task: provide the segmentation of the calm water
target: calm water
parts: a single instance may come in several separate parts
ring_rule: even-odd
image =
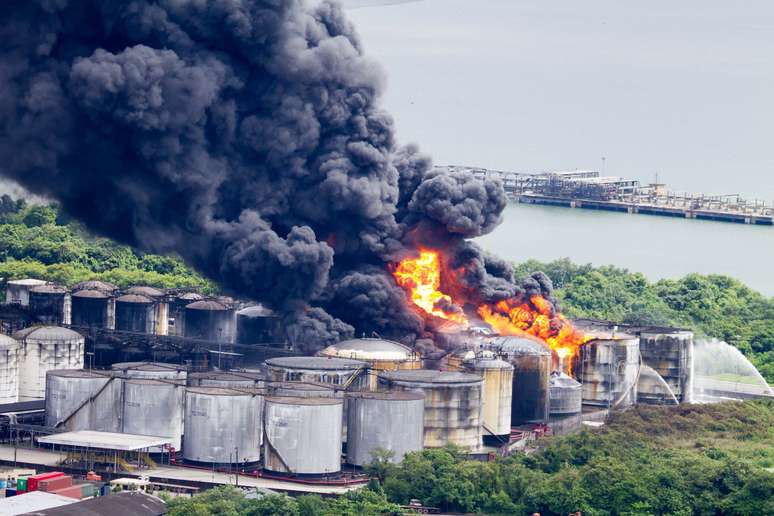
[[[650,181],[656,172],[673,190],[712,193],[736,193],[774,201],[774,156],[769,142],[774,126],[774,2],[750,0],[742,7],[726,0],[656,0],[641,2],[552,0],[427,0],[412,2],[345,0],[361,35],[367,52],[384,66],[389,81],[383,104],[395,116],[400,141],[416,141],[440,163],[464,164],[524,171],[585,168],[601,169],[601,156],[607,157],[605,173]],[[652,279],[677,277],[692,272],[728,274],[767,294],[774,295],[774,228],[542,207],[510,205],[501,228],[480,242],[510,260],[570,258],[578,263],[611,264],[643,272]]]
[[[523,261],[530,258],[546,261],[567,257],[577,263],[610,264],[641,272],[652,279],[677,278],[692,272],[707,274],[716,273],[729,275],[770,296],[774,295],[774,228],[770,227],[681,219],[643,215],[633,215],[556,207],[532,206],[513,203],[506,208],[504,222],[491,234],[478,239],[483,246],[503,257],[517,261]]]

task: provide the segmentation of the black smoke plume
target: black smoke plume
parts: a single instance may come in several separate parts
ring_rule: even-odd
[[[410,340],[423,335],[423,320],[406,306],[404,294],[386,272],[386,263],[411,253],[422,236],[452,251],[451,259],[472,264],[466,284],[486,300],[518,292],[504,265],[463,240],[489,232],[498,224],[505,200],[501,185],[458,173],[445,175],[430,171],[430,160],[413,147],[397,147],[391,118],[377,105],[385,80],[379,67],[365,57],[357,35],[336,4],[325,2],[312,6],[298,0],[4,0],[0,10],[0,171],[34,193],[57,199],[65,210],[95,231],[146,251],[177,254],[231,293],[266,303],[285,314],[289,337],[308,352],[352,333],[374,331]]]

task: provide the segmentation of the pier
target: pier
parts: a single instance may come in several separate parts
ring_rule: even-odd
[[[774,206],[760,200],[747,200],[738,194],[723,194],[715,195],[696,193],[677,193],[668,190],[665,184],[656,182],[642,185],[640,181],[613,176],[601,176],[599,172],[586,170],[525,173],[450,165],[437,168],[451,172],[464,170],[481,179],[487,178],[501,181],[509,199],[516,202],[574,208],[611,211],[632,214],[641,214],[770,226],[774,226]]]

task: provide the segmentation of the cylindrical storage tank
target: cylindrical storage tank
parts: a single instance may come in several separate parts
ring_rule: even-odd
[[[371,390],[375,390],[377,386],[377,376],[379,371],[408,370],[422,369],[421,356],[409,347],[397,342],[379,338],[357,338],[343,341],[329,346],[318,353],[319,356],[357,360],[368,363],[370,372],[368,385]]]
[[[45,398],[46,380],[46,373],[51,370],[62,369],[78,369],[84,366],[84,338],[78,333],[70,329],[54,326],[35,326],[18,331],[14,334],[14,338],[20,342],[19,355],[19,401],[28,401]]]
[[[115,303],[111,295],[102,291],[94,290],[81,290],[72,292],[71,299],[71,318],[73,326],[93,327],[102,328],[114,328],[115,320]]]
[[[111,369],[121,375],[128,378],[147,379],[164,379],[185,381],[188,375],[186,366],[182,365],[154,362],[123,362],[112,364]]]
[[[246,372],[197,372],[188,374],[187,384],[191,387],[205,387],[234,388],[250,389],[257,388],[263,388],[266,382],[264,376],[258,373]]]
[[[27,278],[25,279],[11,280],[6,283],[6,304],[18,304],[22,306],[29,306],[29,294],[31,289],[38,286],[45,285],[46,281],[37,279]]]
[[[639,350],[644,364],[654,369],[664,380],[678,400],[683,403],[688,403],[692,402],[694,367],[694,348],[693,343],[694,335],[691,331],[675,329],[663,329],[665,330],[641,331],[640,336]]]
[[[214,387],[189,388],[186,392],[185,415],[185,429],[183,455],[185,460],[210,464],[255,463],[260,460],[260,449],[264,396],[256,393],[252,394]]]
[[[95,290],[103,292],[112,295],[118,291],[118,287],[110,283],[97,280],[87,280],[78,283],[71,288],[73,292],[84,290]]]
[[[482,413],[483,435],[486,440],[493,438],[498,441],[507,440],[511,433],[512,389],[514,366],[494,356],[489,352],[483,352],[477,357],[464,363],[464,367],[467,372],[481,376],[483,380],[483,404]]]
[[[121,331],[154,334],[156,327],[156,310],[153,299],[137,294],[125,294],[115,299],[115,316],[116,324],[115,329]]]
[[[422,450],[424,437],[424,394],[420,392],[399,391],[395,392],[361,392],[347,393],[348,407],[347,412],[347,463],[361,467],[370,464],[374,458],[372,453],[376,450],[383,450],[391,453],[389,460],[395,463],[400,463],[407,452]]]
[[[423,441],[425,447],[443,447],[449,443],[474,449],[479,448],[481,444],[482,387],[483,381],[479,376],[465,373],[433,370],[404,370],[383,372],[379,376],[380,386],[392,390],[421,392],[425,395],[424,414],[424,434]]]
[[[37,320],[45,324],[52,325],[69,325],[71,322],[71,298],[69,293],[65,287],[58,285],[48,284],[36,286],[30,289],[29,294],[29,308]]]
[[[319,476],[340,473],[341,465],[341,456],[343,400],[334,398],[266,397],[264,409],[264,468],[270,471],[292,475],[310,475]]]
[[[19,342],[10,337],[0,334],[0,404],[14,403],[18,401],[19,389],[19,350],[20,346]]]
[[[534,340],[520,337],[505,336],[488,338],[486,344],[487,348],[496,353],[513,366],[511,422],[513,426],[529,423],[547,422],[549,415],[549,381],[551,370],[551,354],[549,349],[546,345]]]
[[[227,343],[233,343],[235,339],[236,325],[234,310],[221,303],[211,300],[202,300],[191,303],[185,307],[185,318],[184,337]]]
[[[580,353],[575,356],[572,370],[582,385],[582,399],[585,404],[615,408],[623,408],[633,405],[637,398],[637,383],[640,359],[639,352],[639,339],[631,335],[620,333],[595,333],[593,339],[581,346]]]
[[[345,387],[351,390],[359,390],[368,386],[368,364],[362,361],[338,358],[316,357],[305,357],[282,357],[272,358],[265,361],[271,379],[275,381],[283,381],[320,382]]]
[[[180,450],[183,431],[184,417],[185,383],[168,380],[134,379],[126,379],[122,381],[123,387],[123,433],[165,437],[170,439],[172,447],[176,450]]]
[[[120,430],[122,381],[107,371],[96,371],[80,369],[50,370],[46,376],[46,426],[63,428],[68,431],[91,430],[116,432]]]
[[[267,382],[265,387],[269,395],[276,397],[321,397],[326,398],[341,397],[334,389],[332,385],[314,382]]]
[[[184,336],[185,316],[185,307],[196,301],[204,300],[204,296],[195,292],[184,292],[174,297],[168,308],[168,335],[179,336]]]
[[[281,318],[273,311],[260,305],[245,308],[236,312],[237,328],[237,342],[244,344],[284,345],[286,340],[281,322]]]
[[[168,335],[169,306],[164,291],[151,286],[133,286],[126,290],[126,294],[143,296],[153,301],[153,312],[152,317],[155,322],[152,328],[150,328],[145,332],[160,335]]]
[[[550,384],[550,415],[561,416],[580,413],[582,409],[582,388],[581,384],[569,376],[561,372],[556,371],[551,373]]]

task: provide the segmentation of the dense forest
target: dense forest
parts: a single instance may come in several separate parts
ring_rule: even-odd
[[[412,498],[445,511],[466,513],[566,515],[579,510],[584,516],[619,515],[755,515],[774,514],[774,402],[768,401],[670,407],[639,406],[628,411],[614,414],[605,427],[568,436],[543,439],[534,453],[514,455],[489,462],[468,461],[461,449],[430,449],[410,454],[399,467],[378,459],[368,468],[375,478],[367,488],[339,498],[325,499],[309,495],[293,499],[279,495],[250,500],[233,488],[219,488],[187,500],[171,500],[170,516],[322,515],[399,514],[398,504],[407,504]]]
[[[576,265],[565,259],[549,263],[527,261],[515,267],[518,276],[538,270],[546,272],[553,282],[563,309],[570,317],[590,317],[628,323],[687,326],[701,335],[719,338],[735,346],[745,353],[770,382],[774,382],[774,301],[733,279],[723,276],[689,275],[681,279],[650,282],[641,274],[609,266]],[[195,288],[204,292],[214,292],[217,288],[176,258],[142,253],[104,238],[94,237],[75,221],[67,219],[54,205],[31,204],[3,195],[0,199],[0,279],[41,278],[70,286],[84,279],[98,278],[122,287],[141,284],[170,288]]]

